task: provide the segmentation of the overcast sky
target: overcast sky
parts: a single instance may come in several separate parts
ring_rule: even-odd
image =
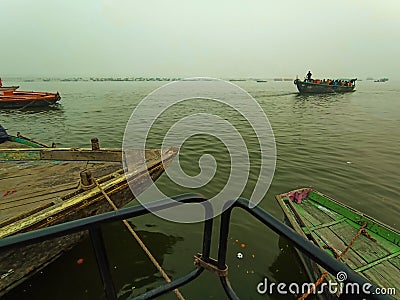
[[[156,0],[1,0],[0,76],[165,76],[260,77],[303,77],[309,69],[317,77],[379,77],[400,78],[400,0],[336,0],[332,1],[252,0]]]

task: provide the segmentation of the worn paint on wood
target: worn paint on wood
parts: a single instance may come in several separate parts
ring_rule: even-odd
[[[109,149],[93,151],[86,149],[41,149],[10,149],[0,150],[0,157],[7,157],[13,161],[0,161],[0,238],[74,220],[85,217],[113,210],[99,188],[95,185],[85,188],[80,184],[80,173],[85,170],[89,170],[92,175],[118,208],[123,206],[135,198],[127,183],[134,184],[136,194],[141,193],[161,175],[177,153],[177,148],[172,148],[166,151],[154,150],[132,150],[126,151],[131,163],[126,166],[127,173],[125,174],[122,163],[122,151],[117,149]],[[78,233],[36,244],[19,248],[12,251],[0,252],[0,297],[60,256],[64,252],[71,248],[84,237],[87,233]],[[146,175],[150,173],[151,179]]]
[[[386,288],[400,286],[400,232],[352,208],[314,190],[299,204],[290,201],[288,197],[279,195],[276,197],[290,225],[300,234],[306,237],[322,248],[329,246],[325,251],[332,255],[332,249],[338,256],[342,253],[355,237],[363,224],[367,222],[366,231],[375,241],[364,235],[360,235],[354,242],[352,246],[343,257],[341,261],[357,272],[364,276],[378,286]],[[305,266],[314,270],[306,272],[313,275],[312,280],[316,281],[319,274],[324,271],[321,267],[316,271],[317,265],[309,259],[304,258]]]

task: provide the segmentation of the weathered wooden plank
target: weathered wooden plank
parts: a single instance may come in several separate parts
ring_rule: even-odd
[[[31,193],[22,194],[22,193],[17,194],[17,193],[11,195],[0,200],[0,209],[6,209],[10,206],[19,206],[25,203],[35,201],[40,201],[40,199],[45,199],[45,198],[58,196],[61,193],[65,194],[65,193],[75,189],[79,186],[77,182],[71,182],[55,186],[53,190],[45,191],[40,190],[38,191],[34,191]]]
[[[400,251],[398,251],[398,252],[387,255],[389,256],[383,257],[381,258],[368,264],[363,266],[363,267],[358,268],[354,271],[358,272],[361,272],[373,267],[385,261],[390,261],[390,259],[394,258],[400,255]],[[398,268],[397,266],[394,267]]]
[[[327,245],[335,249],[336,253],[339,255],[344,251],[347,246],[347,243],[345,244],[342,239],[329,228],[322,228],[313,232]],[[367,262],[351,248],[344,256],[341,261],[347,264],[350,268],[354,269],[362,266],[366,264]]]
[[[394,266],[400,270],[400,255],[397,256],[393,258],[389,259],[389,262],[393,264]]]
[[[75,161],[85,161],[89,160],[100,161],[107,161],[122,162],[122,153],[121,149],[111,149],[96,151],[90,149],[70,148],[66,149],[58,148],[28,148],[26,149],[2,149],[0,152],[0,161],[16,161],[21,160],[25,161],[30,160],[52,160]]]
[[[328,215],[331,219],[336,220],[344,218],[342,217],[344,216],[332,210],[327,207],[323,206],[316,202],[308,200],[309,203],[320,211],[324,212],[324,214]]]
[[[386,278],[381,274],[374,269],[369,269],[360,273],[376,285],[382,288],[383,287],[385,288],[390,287],[391,282],[388,282],[387,278]]]
[[[18,161],[41,160],[52,160],[75,161],[99,161],[122,162],[122,149],[115,149],[95,150],[79,148],[22,148],[20,149],[1,149],[0,154],[0,161]],[[124,157],[128,158],[129,161],[143,162],[147,160],[160,159],[160,152],[153,150],[145,150],[145,152],[135,149],[124,150]]]
[[[32,209],[28,209],[27,212],[25,212],[19,215],[11,214],[6,212],[2,210],[2,217],[4,217],[4,221],[0,221],[0,227],[2,227],[10,224],[19,220],[30,216],[55,204],[46,201],[43,205],[35,205]]]
[[[96,179],[120,170],[122,166],[121,162],[99,162],[73,161],[64,162],[54,161],[34,161],[29,163],[3,162],[0,166],[7,166],[7,178],[0,177],[0,195],[3,195],[8,190],[14,192],[0,199],[0,222],[9,222],[5,220],[22,215],[32,215],[31,211],[36,209],[38,206],[47,207],[57,198],[72,192],[78,188],[80,179],[80,172],[87,169],[90,170]],[[13,176],[10,174],[18,174],[18,176]]]
[[[66,161],[70,160],[79,161],[103,161],[122,162],[122,151],[98,151],[86,150],[78,149],[80,150],[50,151],[42,151],[41,156],[41,160],[62,160]]]
[[[374,276],[379,279],[379,285],[386,288],[391,287],[400,287],[400,282],[399,269],[393,266],[390,262],[386,261],[374,267],[363,272],[361,272],[367,276]]]
[[[310,228],[311,231],[312,229],[312,231],[326,227],[328,227],[342,222],[346,220],[345,218],[340,218],[340,219],[329,222],[328,223],[324,223],[320,225]]]
[[[292,202],[291,204],[295,210],[299,215],[299,216],[304,223],[307,227],[313,227],[319,225],[321,225],[323,222],[307,211],[305,206],[304,205],[303,206],[304,200],[302,204],[297,204]]]
[[[327,209],[325,209],[322,207],[318,207],[314,205],[313,205],[311,201],[304,200],[303,203],[304,210],[306,211],[308,215],[312,215],[315,218],[319,220],[321,224],[328,223],[334,221],[335,219],[333,218],[328,214],[326,212]]]
[[[369,263],[386,256],[391,253],[385,249],[378,243],[380,242],[375,242],[369,239],[366,236],[362,235],[353,243],[352,249],[360,255],[365,260]],[[358,229],[351,226],[346,222],[331,226],[331,230],[335,232],[346,244],[349,244],[358,233]]]

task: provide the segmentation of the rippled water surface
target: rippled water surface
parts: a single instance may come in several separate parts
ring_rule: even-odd
[[[283,219],[283,215],[273,195],[304,186],[311,186],[395,228],[400,229],[400,162],[398,153],[400,148],[400,82],[377,83],[366,81],[359,82],[356,92],[347,94],[300,96],[291,82],[265,82],[244,81],[237,84],[255,98],[266,114],[274,132],[277,150],[276,170],[270,189],[259,205],[279,219]],[[7,82],[20,85],[22,90],[57,91],[63,96],[59,106],[42,110],[17,111],[13,110],[0,111],[0,122],[12,135],[19,131],[25,135],[47,143],[55,142],[58,147],[89,147],[92,136],[99,138],[101,147],[121,147],[126,124],[135,106],[149,93],[163,84],[159,82],[37,82]],[[228,260],[230,280],[237,294],[244,299],[278,299],[278,296],[257,295],[256,286],[265,277],[274,282],[307,281],[303,272],[289,244],[244,212],[234,211],[229,239]],[[89,242],[84,242],[10,294],[4,299],[105,299]],[[178,278],[193,269],[193,257],[201,248],[202,224],[178,224],[150,215],[131,220],[135,228],[171,278]],[[104,228],[114,282],[121,300],[164,283],[162,278],[121,224],[113,224]],[[155,125],[148,142],[150,146],[159,146],[163,136],[176,121],[188,115],[199,113],[212,113],[220,116],[235,126],[245,140],[251,162],[249,179],[242,196],[250,197],[259,172],[260,147],[254,132],[244,118],[231,109],[215,103],[198,101],[183,103],[166,112]],[[218,165],[214,178],[202,188],[193,189],[183,188],[172,182],[164,174],[156,183],[166,193],[172,195],[187,192],[200,192],[209,198],[218,193],[226,183],[230,170],[230,160],[225,145],[213,137],[202,134],[194,136],[186,140],[182,147],[180,160],[184,171],[192,177],[200,172],[199,159],[204,154],[212,155]],[[223,289],[215,276],[205,272],[196,281],[180,289],[186,299],[224,299]],[[216,256],[218,232],[214,231],[212,256]],[[207,119],[202,122],[191,124],[193,130],[207,125]],[[177,299],[172,292],[161,299]],[[243,260],[236,257],[238,252],[245,254]],[[84,258],[84,264],[76,264],[78,258]],[[239,247],[242,242],[246,248]]]

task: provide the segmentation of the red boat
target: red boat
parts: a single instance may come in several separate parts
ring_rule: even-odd
[[[57,93],[39,92],[27,91],[5,90],[0,90],[0,109],[5,108],[16,108],[39,107],[43,107],[48,106],[54,104],[59,101],[61,97],[57,91]]]

